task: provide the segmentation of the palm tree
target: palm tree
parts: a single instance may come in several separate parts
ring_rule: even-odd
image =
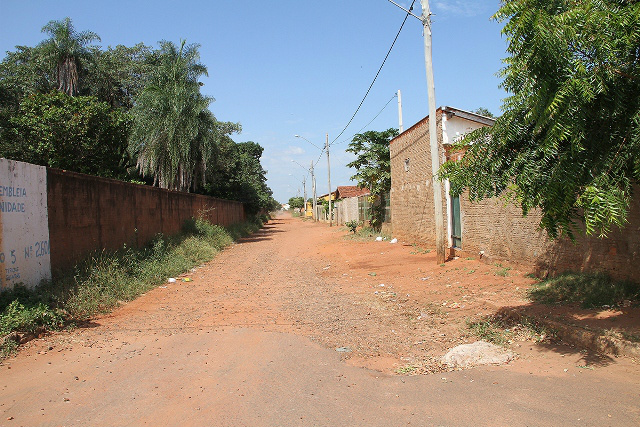
[[[76,32],[70,20],[68,17],[61,21],[52,20],[42,28],[42,33],[48,33],[51,37],[38,45],[50,59],[55,63],[56,69],[55,74],[57,80],[58,90],[72,96],[76,95],[79,90],[79,72],[82,66],[82,61],[87,60],[90,55],[89,44],[94,41],[100,41],[100,37],[95,33],[88,31]]]
[[[207,73],[206,67],[199,63],[198,44],[187,45],[183,40],[179,48],[173,42],[161,41],[158,56],[158,62],[142,91],[135,101],[132,111],[134,122],[129,142],[129,148],[132,155],[137,158],[138,167],[144,175],[154,176],[154,184],[164,188],[182,191],[187,191],[193,186],[199,165],[205,152],[203,145],[210,143],[211,116],[207,109],[212,99],[201,95],[199,78]]]

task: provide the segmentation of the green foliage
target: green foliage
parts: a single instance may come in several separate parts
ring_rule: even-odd
[[[474,113],[487,117],[491,118],[495,118],[494,114],[486,108],[482,107],[480,107],[474,111]]]
[[[526,316],[521,316],[517,319],[511,316],[498,313],[498,314],[486,317],[480,320],[467,320],[467,327],[471,333],[481,339],[500,346],[506,346],[511,342],[515,340],[529,340],[537,342],[541,342],[550,339],[554,339],[557,332],[542,325],[533,318]]]
[[[304,204],[304,200],[303,197],[291,197],[288,202],[289,205],[291,209],[299,209],[303,208]]]
[[[0,140],[0,156],[26,162],[107,177],[124,177],[128,163],[125,138],[129,123],[127,115],[119,111],[113,110],[106,104],[98,101],[92,97],[71,97],[61,92],[54,92],[47,94],[34,94],[24,99],[20,105],[16,115],[9,119],[5,137]]]
[[[257,143],[251,141],[239,143],[235,143],[226,134],[222,133],[222,137],[218,141],[214,154],[214,166],[207,175],[207,182],[205,186],[205,193],[217,197],[239,201],[244,203],[246,212],[250,215],[256,215],[262,212],[271,212],[280,206],[273,198],[271,189],[266,185],[266,172],[259,161],[264,149]],[[239,128],[238,124],[221,123],[227,132]]]
[[[115,109],[129,110],[133,107],[135,98],[139,95],[144,86],[146,76],[150,74],[153,70],[157,55],[151,48],[140,43],[132,47],[119,45],[114,48],[110,47],[106,50],[101,50],[96,48],[91,51],[92,59],[87,65],[86,75],[81,82],[80,93],[97,97],[101,101],[105,102]]]
[[[501,73],[504,80],[502,85],[510,94],[503,106],[504,113],[491,129],[482,129],[471,133],[461,144],[469,146],[461,162],[444,164],[440,172],[440,177],[450,179],[452,194],[459,194],[467,187],[471,201],[502,195],[518,203],[525,215],[534,208],[542,211],[541,225],[552,238],[562,233],[571,236],[583,225],[587,234],[607,235],[613,226],[625,226],[633,186],[640,178],[640,35],[640,1],[590,0],[577,2],[572,0],[513,0],[504,2],[494,19],[506,23],[503,32],[507,39],[509,56]]]
[[[61,324],[63,319],[60,313],[53,310],[41,303],[34,306],[25,306],[17,300],[14,300],[6,307],[0,316],[0,336],[3,336],[13,331],[17,331],[29,333],[34,333],[40,328],[45,328],[52,329],[57,327]]]
[[[83,71],[83,62],[91,59],[90,51],[87,46],[93,41],[101,39],[98,35],[90,31],[76,32],[71,21],[68,17],[61,21],[52,20],[42,28],[42,32],[48,33],[51,37],[43,42],[38,46],[56,69],[53,73],[56,77],[57,85],[57,90],[65,93],[70,96],[75,96],[79,91],[79,76]]]
[[[347,221],[345,224],[350,231],[355,234],[360,223],[356,220],[349,220],[351,221]]]
[[[359,186],[370,190],[373,199],[371,224],[376,230],[380,230],[384,221],[385,205],[385,198],[391,188],[391,175],[389,142],[398,135],[398,130],[391,128],[385,131],[369,131],[355,135],[346,151],[355,154],[358,158],[346,165],[354,169],[358,172],[350,178],[357,181]]]
[[[199,62],[198,45],[182,42],[180,47],[164,40],[156,51],[141,43],[132,47],[118,46],[105,49],[90,44],[99,37],[90,31],[76,32],[69,17],[61,21],[51,21],[42,30],[51,36],[36,47],[18,46],[0,62],[0,156],[91,174],[153,184],[166,188],[200,193],[243,202],[249,215],[272,211],[280,207],[266,183],[266,172],[259,163],[263,148],[255,142],[235,143],[230,136],[241,131],[239,123],[217,121],[208,108],[212,99],[201,95],[199,78],[207,73],[206,67]],[[57,89],[80,99],[67,99],[61,94],[52,94]],[[136,163],[142,177],[135,172]]]
[[[605,305],[612,306],[621,305],[626,301],[636,304],[640,303],[640,285],[629,281],[617,281],[603,273],[594,274],[578,273],[566,273],[557,277],[545,280],[533,286],[528,292],[529,298],[533,301],[540,303],[549,304],[579,303],[584,307],[601,307]]]
[[[161,41],[157,64],[148,78],[144,87],[136,99],[132,113],[134,122],[129,142],[129,148],[131,155],[137,158],[138,165],[142,173],[154,177],[154,181],[162,188],[184,191],[188,191],[194,182],[196,165],[209,159],[202,159],[202,155],[208,152],[207,145],[212,144],[211,133],[201,133],[213,125],[212,116],[207,109],[211,99],[201,95],[199,78],[207,73],[206,67],[199,62],[198,44],[187,45],[184,40],[179,47],[169,41]]]

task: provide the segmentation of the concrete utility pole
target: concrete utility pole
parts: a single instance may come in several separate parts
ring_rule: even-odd
[[[398,106],[399,126],[399,133],[402,133],[404,129],[403,128],[402,106],[402,104],[401,91],[399,90],[397,92],[398,102]]]
[[[310,169],[311,177],[313,204],[313,216],[312,216],[315,221],[318,221],[317,214],[317,205],[316,186],[316,182],[314,172],[314,168],[313,161],[311,161]]]
[[[332,203],[331,190],[330,169],[330,158],[329,149],[328,132],[326,135],[326,144],[325,146],[327,155],[328,169],[328,179],[329,197],[328,195],[329,201],[329,210],[328,214],[329,218],[329,225],[331,228],[332,224]]]
[[[434,218],[436,241],[436,257],[438,265],[446,261],[445,251],[444,224],[442,194],[442,187],[440,182],[437,178],[437,173],[440,166],[440,161],[438,148],[436,110],[435,89],[432,60],[432,44],[431,21],[431,13],[428,0],[421,0],[422,12],[422,16],[419,17],[412,13],[412,9],[407,9],[392,0],[387,0],[390,2],[421,21],[423,25],[426,75],[428,88],[429,118],[429,128],[430,148],[432,163],[432,177],[434,204]]]
[[[429,131],[432,165],[432,177],[434,204],[435,215],[434,216],[436,240],[436,256],[438,264],[444,263],[446,258],[445,254],[444,225],[442,195],[441,183],[437,178],[440,162],[438,147],[436,113],[435,86],[434,79],[432,59],[431,13],[428,0],[421,0],[423,14],[421,19],[423,23],[424,33],[425,59],[426,73],[428,87],[429,109]]]
[[[304,213],[303,218],[306,218],[307,205],[307,201],[306,182],[306,176],[304,176],[303,179],[302,184],[303,182],[303,205]]]

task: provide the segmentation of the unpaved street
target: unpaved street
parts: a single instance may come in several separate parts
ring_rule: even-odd
[[[0,426],[431,426],[640,426],[640,365],[632,359],[602,356],[551,343],[513,342],[519,358],[507,365],[448,372],[438,362],[447,349],[476,339],[467,333],[465,322],[504,308],[525,305],[523,290],[532,283],[522,272],[469,259],[454,260],[437,267],[434,253],[408,245],[348,239],[346,230],[282,216],[270,222],[262,231],[219,254],[213,261],[188,274],[192,281],[165,284],[84,328],[56,334],[30,342],[18,355],[0,364]]]

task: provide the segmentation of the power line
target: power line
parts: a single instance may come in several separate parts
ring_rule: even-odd
[[[411,5],[401,25],[395,38],[375,76],[362,100],[356,110],[347,124],[336,138],[332,141],[330,145],[331,145],[340,138],[352,122],[355,117],[359,111],[378,77],[390,54],[405,24],[413,9],[414,4],[416,0],[413,0]]]
[[[376,116],[359,130],[353,135],[358,134],[361,132],[377,119],[380,115],[387,107],[397,96],[397,94],[394,94],[391,98],[385,105],[376,115]],[[334,145],[342,144],[348,141],[353,138],[348,138],[339,142],[335,142],[331,144]]]

